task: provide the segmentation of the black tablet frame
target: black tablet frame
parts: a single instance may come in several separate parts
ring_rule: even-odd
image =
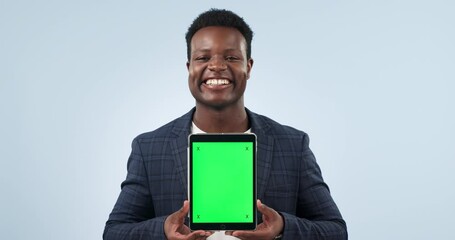
[[[257,192],[257,138],[255,134],[249,133],[241,133],[237,134],[191,134],[188,138],[188,187],[189,203],[190,207],[189,212],[189,228],[192,230],[252,230],[256,229],[257,223],[257,205],[256,207]],[[193,216],[192,212],[193,208],[193,194],[192,187],[193,183],[192,179],[193,161],[192,147],[194,142],[249,142],[253,143],[253,193],[253,198],[250,200],[253,207],[253,218],[251,223],[233,222],[217,222],[195,223],[193,220]]]

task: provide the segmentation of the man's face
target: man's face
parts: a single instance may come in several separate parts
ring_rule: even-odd
[[[244,37],[237,29],[225,27],[212,26],[199,29],[193,36],[191,42],[191,54],[187,66],[189,73],[188,81],[190,90],[197,103],[212,108],[220,110],[238,104],[243,104],[243,96],[251,68],[253,63],[252,59],[247,60],[246,53],[246,42]]]

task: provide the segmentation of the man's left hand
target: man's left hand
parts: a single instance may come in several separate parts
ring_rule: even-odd
[[[259,200],[257,200],[257,206],[258,210],[262,213],[263,222],[257,226],[256,230],[252,231],[227,231],[226,234],[239,238],[243,240],[256,240],[254,239],[263,240],[273,239],[277,236],[283,231],[284,221],[281,215],[273,209],[269,207],[264,204]]]

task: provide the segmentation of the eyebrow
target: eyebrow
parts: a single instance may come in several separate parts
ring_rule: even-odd
[[[210,50],[208,49],[199,49],[197,50],[192,50],[191,53],[200,52],[210,52]]]
[[[199,49],[191,51],[191,53],[202,52],[209,52],[212,50],[208,49]],[[232,48],[224,50],[224,52],[233,52],[233,51],[237,52],[241,52],[241,49],[237,49]]]

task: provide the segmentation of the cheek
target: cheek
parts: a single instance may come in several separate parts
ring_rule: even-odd
[[[200,81],[203,69],[199,66],[196,66],[192,65],[188,67],[188,84],[189,86],[191,91],[196,91],[197,87],[198,89],[199,81]]]
[[[189,78],[191,79],[195,78],[199,78],[202,72],[202,67],[199,66],[195,66],[193,65],[188,68]]]
[[[240,67],[236,70],[237,74],[238,77],[245,80],[248,80],[249,76],[249,72],[247,67],[245,66],[241,66],[243,67]]]
[[[194,69],[193,71],[194,67],[190,66],[188,68],[188,75],[191,76],[193,75],[194,71]]]

